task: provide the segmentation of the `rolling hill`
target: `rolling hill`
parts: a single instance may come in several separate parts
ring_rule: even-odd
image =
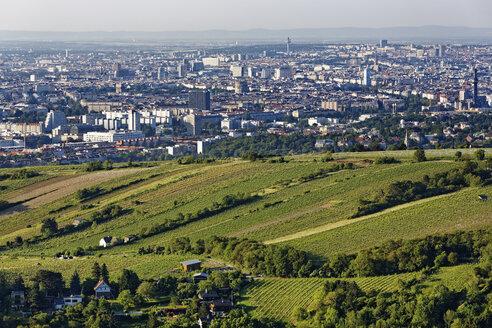
[[[0,270],[22,273],[28,277],[41,267],[59,271],[68,279],[75,268],[82,277],[90,275],[90,265],[95,261],[106,264],[114,277],[124,268],[130,268],[145,278],[156,278],[179,267],[179,262],[197,255],[183,254],[138,255],[139,250],[158,246],[167,247],[178,237],[188,237],[191,242],[216,236],[247,238],[270,244],[291,246],[304,251],[317,263],[336,253],[355,253],[389,240],[418,238],[431,234],[490,228],[492,220],[492,202],[479,200],[478,194],[492,195],[492,186],[470,187],[397,205],[369,215],[351,218],[358,208],[360,198],[367,198],[376,191],[400,180],[415,180],[461,167],[464,163],[452,161],[452,152],[428,151],[429,161],[418,163],[411,162],[412,152],[396,152],[400,163],[377,165],[370,160],[385,153],[336,154],[333,161],[323,161],[321,154],[285,157],[285,161],[267,160],[263,161],[219,160],[209,163],[180,164],[173,162],[149,163],[131,168],[121,165],[109,170],[85,173],[84,166],[29,168],[40,174],[20,181],[3,180],[0,198],[14,206],[0,212]],[[319,278],[285,279],[265,278],[254,283],[245,290],[243,304],[260,317],[272,313],[272,318],[287,320],[290,314],[279,314],[288,302],[290,311],[297,305],[308,306],[291,298],[298,293],[317,292],[324,280]],[[362,288],[391,289],[398,279],[410,279],[410,275],[359,279]],[[121,239],[129,235],[137,235],[136,241],[102,249],[97,247],[102,237],[111,236]],[[47,236],[42,231],[42,221],[53,217],[63,233]],[[56,253],[74,253],[81,249],[85,255],[69,260],[53,259]],[[274,291],[284,295],[268,306],[264,305]],[[76,218],[90,223],[72,229]],[[104,211],[119,207],[116,215],[103,216]],[[215,259],[199,257],[211,266],[218,265]],[[16,170],[4,168],[1,173],[7,176]],[[442,274],[442,280],[453,282],[449,274]],[[241,201],[229,202],[232,197]],[[20,236],[24,243],[16,243]]]

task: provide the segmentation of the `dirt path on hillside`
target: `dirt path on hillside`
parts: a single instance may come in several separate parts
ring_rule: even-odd
[[[141,169],[129,169],[105,171],[101,171],[93,173],[86,173],[63,176],[58,177],[30,185],[20,189],[12,198],[5,199],[11,203],[21,202],[20,204],[0,212],[0,221],[14,214],[39,207],[75,192],[80,189],[89,187],[106,181],[133,173]]]
[[[348,219],[342,220],[332,223],[327,224],[314,228],[308,229],[289,235],[266,241],[264,241],[264,244],[274,244],[301,238],[313,235],[319,233],[324,232],[348,225],[369,219],[376,217],[399,210],[414,206],[420,204],[426,203],[434,200],[450,196],[455,193],[450,193],[428,198],[396,206],[377,213],[372,214],[352,219]]]

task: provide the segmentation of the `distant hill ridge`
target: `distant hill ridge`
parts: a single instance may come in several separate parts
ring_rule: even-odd
[[[396,27],[374,28],[349,27],[327,28],[283,29],[282,30],[264,29],[234,30],[176,31],[149,32],[129,31],[117,31],[113,32],[101,31],[80,32],[26,31],[0,31],[0,41],[127,41],[163,41],[168,40],[176,41],[180,40],[185,41],[224,41],[228,40],[247,41],[283,41],[288,36],[297,42],[315,41],[319,42],[342,41],[373,41],[381,39],[414,41],[481,42],[492,42],[492,28],[481,28],[450,26],[418,26],[416,27]]]

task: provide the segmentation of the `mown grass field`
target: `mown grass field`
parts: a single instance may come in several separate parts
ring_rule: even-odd
[[[197,258],[205,262],[205,266],[207,266],[206,259],[199,256],[190,254],[178,255],[148,255],[142,256],[134,254],[120,254],[122,255],[87,256],[71,259],[64,260],[51,257],[4,257],[0,258],[0,270],[12,273],[19,273],[27,280],[35,275],[38,270],[52,270],[62,273],[65,281],[69,281],[72,274],[76,270],[82,278],[90,277],[93,264],[97,262],[101,265],[105,263],[112,279],[116,281],[123,269],[129,269],[134,271],[143,279],[156,279],[165,274],[182,272],[180,262],[193,258]],[[217,266],[212,261],[211,267]]]

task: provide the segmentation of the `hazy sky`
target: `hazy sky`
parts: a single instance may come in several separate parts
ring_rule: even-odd
[[[171,0],[8,0],[0,0],[0,30],[65,31],[160,31],[222,29],[239,30],[255,28],[285,29],[289,28],[330,27],[379,27],[435,25],[482,27],[492,27],[492,0]]]

